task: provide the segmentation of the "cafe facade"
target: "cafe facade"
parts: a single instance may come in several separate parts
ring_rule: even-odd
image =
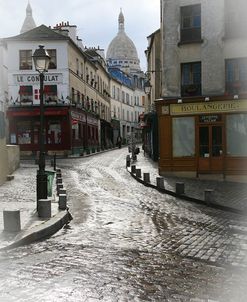
[[[158,116],[159,130],[159,171],[160,175],[171,174],[198,177],[208,174],[220,175],[224,179],[233,179],[239,177],[245,179],[247,178],[247,96],[236,96],[227,97],[223,96],[215,97],[192,97],[180,99],[165,99],[156,101],[156,108]]]

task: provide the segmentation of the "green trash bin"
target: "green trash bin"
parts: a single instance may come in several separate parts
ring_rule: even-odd
[[[45,171],[45,173],[47,176],[47,193],[48,197],[51,197],[52,195],[52,191],[53,181],[55,176],[55,172],[53,171]]]

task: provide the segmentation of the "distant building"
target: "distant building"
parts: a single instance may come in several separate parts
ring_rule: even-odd
[[[125,141],[128,133],[135,132],[140,140],[141,133],[140,116],[143,114],[146,95],[145,94],[143,88],[145,76],[140,67],[140,62],[136,48],[132,40],[127,35],[125,31],[125,25],[124,16],[121,9],[118,19],[118,32],[117,34],[110,43],[107,51],[106,58],[108,69],[112,79],[111,82],[111,89],[112,93],[111,96],[112,110],[111,108],[113,122],[116,124],[116,117],[119,125],[119,133]],[[115,128],[114,140],[116,140],[117,132]]]
[[[235,179],[241,175],[247,175],[247,55],[246,11],[247,5],[246,0],[224,0],[210,1],[204,0],[192,1],[188,0],[180,1],[161,0],[161,58],[162,78],[161,93],[162,99],[156,102],[159,124],[159,137],[160,149],[159,170],[160,174],[171,173],[195,176],[201,177],[206,174],[218,174],[225,178]]]
[[[4,39],[8,49],[8,75],[9,95],[11,99],[7,113],[9,120],[9,129],[10,143],[20,145],[22,154],[32,154],[39,150],[39,78],[32,61],[32,55],[39,44],[43,44],[51,57],[49,69],[45,76],[44,88],[46,137],[46,151],[50,153],[65,154],[89,152],[101,147],[111,147],[111,134],[107,132],[109,136],[101,137],[101,133],[106,132],[102,128],[110,123],[109,77],[106,70],[97,67],[94,61],[88,56],[80,40],[76,35],[76,27],[66,22],[57,25],[52,29],[42,25],[19,35]]]

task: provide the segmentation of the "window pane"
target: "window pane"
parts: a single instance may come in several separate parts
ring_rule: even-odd
[[[192,26],[195,27],[201,27],[201,16],[199,15],[197,16],[193,16],[193,21]]]
[[[31,70],[32,68],[32,51],[30,50],[20,50],[19,53],[19,59],[20,61],[19,66],[20,70]]]
[[[247,114],[234,114],[232,115],[228,115],[227,118],[227,154],[231,156],[247,156]]]
[[[51,49],[47,50],[47,51],[50,57],[50,60],[48,69],[55,69],[57,68],[56,57],[56,50],[54,49]],[[79,69],[79,67],[76,68]]]
[[[217,157],[222,155],[222,127],[220,126],[213,126],[212,129],[212,156]]]
[[[190,28],[191,26],[191,17],[183,17],[182,22],[182,28]]]
[[[207,127],[200,127],[199,130],[199,149],[200,157],[209,157],[209,128]]]
[[[32,127],[31,126],[31,122],[29,121],[24,121],[22,122],[18,122],[17,125],[17,130],[18,144],[31,144],[31,136],[32,130],[31,132]]]
[[[190,64],[183,64],[182,67],[182,84],[185,85],[189,85],[191,83],[190,76]]]
[[[194,117],[185,117],[181,118],[173,118],[172,127],[173,125],[173,157],[194,156],[195,154],[195,126]]]

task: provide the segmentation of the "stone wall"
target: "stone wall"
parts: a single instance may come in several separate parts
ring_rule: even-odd
[[[6,177],[8,173],[8,159],[6,143],[5,137],[4,139],[0,139],[0,185],[4,182],[6,181]]]
[[[15,170],[19,168],[20,164],[20,149],[18,145],[7,145],[8,163],[8,174],[12,174]]]

